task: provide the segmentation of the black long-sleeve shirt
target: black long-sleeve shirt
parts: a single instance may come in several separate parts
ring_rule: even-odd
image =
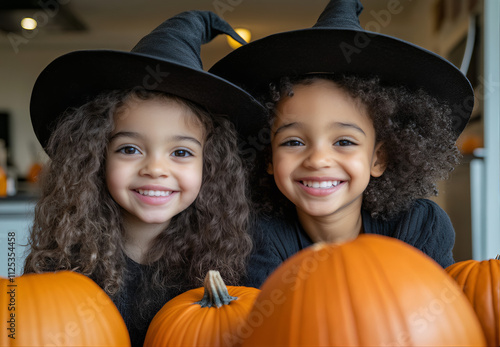
[[[401,214],[396,218],[386,221],[372,218],[367,211],[362,210],[362,219],[364,233],[378,234],[396,238],[403,241],[420,250],[432,258],[444,268],[454,263],[452,251],[455,239],[455,231],[447,214],[434,202],[425,199],[415,200],[410,210]],[[244,285],[259,288],[268,276],[285,260],[301,250],[314,243],[302,227],[295,212],[286,218],[263,218],[259,219],[252,231],[254,240],[254,248],[249,263],[247,275]]]
[[[156,314],[167,302],[176,296],[194,287],[173,286],[159,291],[151,290],[149,284],[152,274],[152,270],[150,266],[139,264],[126,256],[126,264],[127,274],[124,287],[120,293],[113,300],[124,320],[129,332],[132,347],[142,347],[144,342],[149,325]],[[177,281],[173,280],[172,283],[182,283],[180,279]]]

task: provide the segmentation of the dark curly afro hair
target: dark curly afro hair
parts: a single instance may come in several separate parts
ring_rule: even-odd
[[[403,86],[391,86],[383,85],[378,78],[363,78],[351,75],[316,74],[297,77],[285,77],[270,85],[270,93],[261,100],[270,111],[268,126],[270,128],[275,117],[274,110],[282,95],[293,96],[293,86],[310,84],[319,79],[331,80],[355,99],[363,103],[374,123],[377,143],[382,142],[382,150],[387,161],[387,166],[383,175],[377,178],[372,177],[364,193],[363,208],[371,213],[373,218],[389,219],[408,209],[415,200],[437,195],[437,182],[447,178],[449,174],[460,161],[460,153],[455,144],[457,134],[453,131],[449,107],[421,90],[412,91]],[[251,182],[255,207],[262,213],[278,212],[283,213],[294,207],[277,188],[272,177],[265,172],[271,160],[271,150],[269,145],[259,153],[249,167],[252,172]]]

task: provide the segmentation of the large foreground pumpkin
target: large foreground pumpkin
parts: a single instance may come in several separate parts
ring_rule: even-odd
[[[238,341],[247,316],[250,311],[255,300],[260,291],[256,288],[232,286],[226,287],[218,271],[209,271],[204,282],[204,287],[191,290],[179,295],[168,302],[164,306],[155,316],[149,326],[144,345],[146,347],[176,346],[232,346]]]
[[[500,346],[500,258],[498,255],[497,258],[483,261],[469,260],[458,262],[448,267],[446,270],[456,281],[467,297],[470,301],[478,317],[486,337],[488,346]]]
[[[318,244],[303,250],[287,260],[266,280],[248,318],[246,336],[243,346],[421,346],[485,346],[484,336],[477,318],[468,300],[453,280],[438,264],[416,249],[398,240],[382,236],[365,234],[350,242],[338,245],[332,244]]]
[[[130,341],[127,329],[119,311],[104,291],[94,282],[85,276],[74,272],[66,271],[51,273],[29,274],[9,279],[4,278],[0,279],[0,302],[1,336],[0,341],[2,346],[130,346]]]

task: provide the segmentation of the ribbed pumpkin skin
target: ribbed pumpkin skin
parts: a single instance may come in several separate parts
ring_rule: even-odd
[[[101,288],[86,276],[74,272],[62,271],[53,273],[29,274],[18,277],[12,282],[4,278],[0,279],[1,295],[1,318],[2,336],[1,341],[2,345],[13,346],[130,346],[129,334],[121,315],[111,300]],[[9,326],[10,313],[15,313],[15,339],[8,338]],[[15,311],[8,311],[6,303],[11,301],[7,291],[15,289]]]
[[[478,317],[486,337],[488,346],[500,346],[500,260],[495,259],[481,261],[469,260],[455,263],[447,268],[446,270],[456,281],[467,297],[470,301]]]
[[[196,288],[179,295],[166,303],[153,319],[149,326],[145,341],[144,347],[176,346],[234,346],[236,341],[241,341],[239,336],[247,315],[260,291],[255,288],[232,286],[226,286],[230,296],[238,297],[238,300],[233,301],[229,304],[218,308],[214,307],[202,307],[195,303],[201,300],[204,294],[204,288]]]
[[[485,346],[483,333],[471,305],[455,283],[439,265],[416,249],[396,239],[377,235],[362,234],[354,241],[338,245],[330,244],[318,244],[303,250],[287,260],[268,278],[261,288],[261,292],[248,319],[249,332],[243,346],[401,346]]]

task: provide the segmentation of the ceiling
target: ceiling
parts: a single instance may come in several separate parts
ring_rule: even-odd
[[[24,7],[23,13],[31,13],[34,18],[47,24],[29,34],[24,32],[4,31],[0,37],[0,49],[10,49],[13,45],[29,41],[29,45],[23,45],[23,49],[28,50],[55,49],[69,51],[81,49],[99,49],[104,48],[126,50],[130,50],[139,39],[165,20],[183,11],[195,9],[212,11],[218,14],[234,27],[245,27],[252,31],[252,40],[277,32],[304,28],[312,26],[329,0],[170,0],[0,0],[0,22],[8,9]],[[226,44],[222,36],[202,48],[203,60],[208,67],[231,50]],[[361,0],[365,8],[360,21],[375,11],[387,8],[389,0]],[[405,23],[405,17],[410,16],[415,2],[410,0],[400,0],[402,11],[391,22],[391,27],[398,23]],[[59,31],[51,22],[63,15],[71,15],[69,22],[84,30]],[[30,7],[28,3],[45,4],[43,9]],[[391,30],[389,26],[381,29]],[[430,2],[435,0],[418,0]]]

